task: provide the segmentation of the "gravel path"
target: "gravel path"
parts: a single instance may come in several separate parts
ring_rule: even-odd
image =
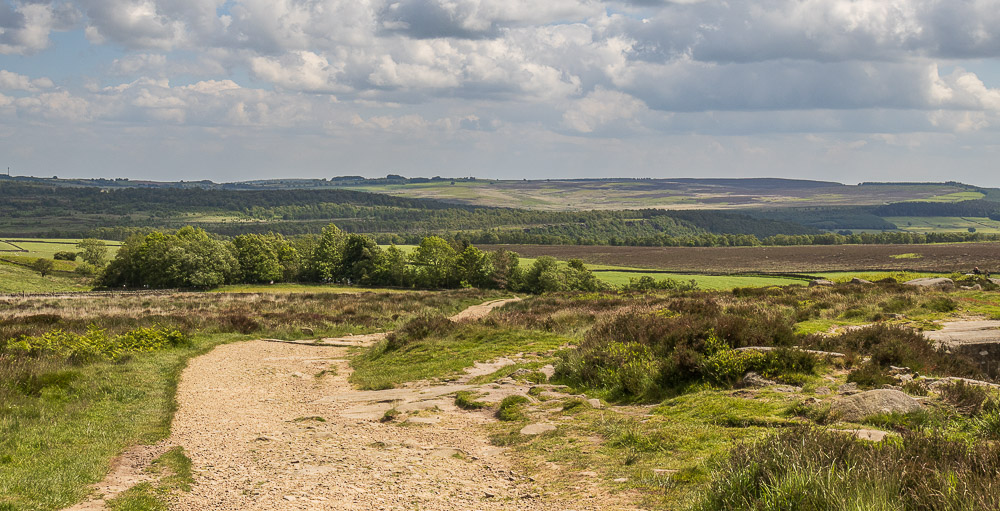
[[[384,391],[356,391],[347,383],[351,372],[347,358],[349,347],[332,342],[327,344],[291,344],[261,340],[224,345],[192,360],[182,376],[177,391],[178,410],[175,415],[170,438],[154,446],[140,446],[122,457],[98,490],[110,497],[134,481],[146,463],[171,446],[182,446],[193,463],[195,483],[190,492],[172,494],[170,508],[180,510],[266,510],[289,509],[384,510],[485,510],[612,509],[605,494],[584,491],[571,502],[553,500],[530,478],[517,473],[504,449],[490,445],[481,426],[493,420],[487,412],[460,411],[446,393],[465,387],[461,382],[450,387],[421,383]],[[476,320],[507,300],[476,305],[451,319]],[[408,414],[406,421],[382,423],[377,420],[386,409],[394,407]],[[100,499],[76,505],[73,510],[104,509]],[[472,372],[491,370],[495,367],[483,364]],[[524,391],[512,389],[494,392]]]
[[[177,494],[172,510],[239,509],[547,509],[535,496],[539,493],[530,481],[512,473],[503,453],[475,432],[486,416],[443,408],[441,413],[428,413],[415,422],[400,424],[355,418],[357,406],[381,396],[354,391],[346,381],[349,374],[345,348],[300,346],[256,341],[222,346],[194,360],[184,374],[178,390],[179,407],[168,444],[184,446],[196,469],[196,484],[190,493]],[[337,376],[313,376],[332,365],[337,368]],[[348,394],[351,399],[329,399]]]

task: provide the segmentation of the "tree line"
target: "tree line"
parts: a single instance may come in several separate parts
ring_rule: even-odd
[[[335,283],[429,289],[472,287],[535,293],[574,290],[594,291],[607,288],[607,284],[599,280],[577,259],[563,265],[550,257],[541,257],[528,267],[522,267],[516,254],[507,250],[483,251],[470,244],[458,244],[433,235],[423,238],[413,251],[408,253],[394,245],[383,249],[372,236],[345,232],[330,223],[319,236],[289,239],[279,234],[246,234],[219,240],[202,229],[186,226],[174,232],[157,231],[129,237],[98,277],[98,284],[105,287],[194,288],[210,288],[226,284],[243,284],[289,282]]]

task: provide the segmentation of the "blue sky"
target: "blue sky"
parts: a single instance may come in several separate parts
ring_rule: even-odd
[[[390,173],[501,178],[774,176],[836,180],[849,183],[871,180],[924,181],[955,180],[1000,187],[996,164],[1000,151],[1000,0],[766,0],[754,2],[697,1],[489,0],[0,0],[0,153],[17,175],[233,180],[284,177],[380,176]]]

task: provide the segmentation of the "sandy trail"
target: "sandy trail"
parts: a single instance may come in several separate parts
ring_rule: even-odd
[[[478,425],[490,419],[484,415],[457,411],[448,399],[436,399],[439,412],[425,412],[405,424],[381,423],[364,414],[368,405],[388,400],[383,394],[353,391],[347,381],[350,371],[345,359],[346,348],[301,346],[257,341],[223,346],[191,362],[178,390],[179,407],[168,444],[184,446],[196,469],[196,483],[191,492],[176,494],[173,510],[235,509],[546,509],[533,497],[539,492],[530,481],[513,474],[501,451],[476,432]],[[333,364],[337,369],[337,376],[313,376]]]
[[[171,495],[171,510],[206,510],[338,509],[349,510],[461,510],[608,509],[599,501],[554,502],[530,479],[515,472],[503,449],[490,445],[481,426],[493,420],[487,412],[460,411],[448,394],[467,387],[470,375],[492,370],[510,360],[477,365],[468,376],[446,386],[422,382],[400,389],[357,391],[349,385],[348,347],[335,344],[299,344],[253,341],[220,346],[207,354],[193,359],[183,374],[177,392],[178,407],[169,439],[154,446],[139,446],[120,458],[104,483],[96,488],[109,497],[141,479],[142,465],[172,446],[182,446],[192,461],[196,480],[190,492]],[[455,320],[475,320],[508,301],[500,300],[472,307],[455,316]],[[410,416],[405,422],[378,422],[385,410],[394,407]],[[103,509],[103,501],[98,499],[70,508],[77,510]],[[489,394],[526,391],[515,386],[493,386]]]

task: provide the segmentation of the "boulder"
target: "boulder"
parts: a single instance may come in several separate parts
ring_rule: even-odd
[[[742,383],[744,387],[756,387],[754,388],[767,387],[777,385],[777,382],[765,378],[756,373],[751,371],[744,376]]]
[[[849,282],[852,284],[872,284],[872,282],[871,281],[855,277]]]
[[[853,421],[859,421],[874,414],[896,412],[905,413],[921,409],[920,403],[906,394],[898,390],[878,389],[843,397],[834,402],[831,407],[831,411],[838,413],[846,420]]]
[[[904,285],[907,285],[919,287],[933,287],[945,289],[951,289],[955,288],[955,282],[949,278],[918,278],[905,282]]]
[[[809,287],[824,286],[835,286],[834,282],[826,279],[816,279],[809,282]]]
[[[548,432],[556,430],[556,426],[551,424],[539,423],[534,424],[530,424],[523,427],[519,432],[523,435],[537,435]]]

